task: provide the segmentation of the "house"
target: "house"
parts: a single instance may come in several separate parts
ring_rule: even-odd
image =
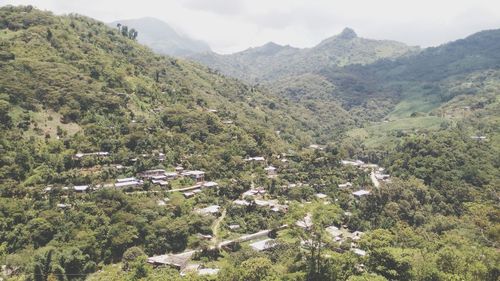
[[[148,178],[148,179],[155,176],[160,176],[165,175],[165,170],[161,169],[154,169],[152,170],[147,170],[140,173],[139,172],[139,177],[144,178]]]
[[[354,249],[351,249],[354,253],[360,256],[366,256],[366,251],[356,248],[352,248]]]
[[[343,233],[338,227],[334,226],[330,226],[325,229],[332,237],[335,241],[339,241],[342,240]]]
[[[245,159],[244,160],[244,161],[249,162],[254,161],[258,162],[262,162],[266,160],[265,159],[264,157],[257,156],[259,157],[249,157]]]
[[[180,173],[185,169],[181,166],[177,166],[176,168],[175,166],[175,171],[178,173]]]
[[[309,148],[317,150],[324,150],[324,146],[323,146],[316,144],[313,144],[309,145]]]
[[[359,160],[352,161],[350,160],[341,160],[341,164],[344,165],[356,166],[357,167],[361,166],[365,164],[363,161]]]
[[[216,205],[212,205],[201,209],[196,210],[196,213],[204,215],[215,215],[219,213],[220,211],[220,206]]]
[[[242,194],[242,198],[244,198],[248,196],[253,197],[258,195],[262,195],[266,193],[266,190],[262,188],[258,188],[256,189],[251,189],[247,191]]]
[[[126,178],[124,179],[117,179],[115,185],[114,183],[114,187],[120,188],[124,188],[141,186],[143,183],[143,181],[135,178]]]
[[[153,180],[157,181],[162,180],[168,179],[167,178],[167,177],[165,173],[164,174],[151,176],[150,179]]]
[[[208,188],[217,187],[218,185],[218,183],[211,181],[207,181],[209,182],[205,182],[200,186],[203,188]]]
[[[338,185],[339,188],[344,189],[342,188],[347,188],[352,187],[352,183],[348,182],[347,183],[341,184]]]
[[[150,181],[154,184],[161,185],[159,186],[164,187],[168,186],[168,181],[164,180],[157,180],[153,179]]]
[[[237,205],[243,206],[247,206],[251,205],[251,202],[245,200],[237,199],[238,200],[234,200],[233,203]]]
[[[231,224],[233,225],[229,225],[228,228],[232,230],[235,230],[240,228],[240,225],[236,224]]]
[[[471,139],[478,140],[478,141],[482,141],[487,140],[486,136],[471,136]]]
[[[211,235],[207,235],[199,233],[196,235],[201,239],[206,240],[210,240],[214,237]]]
[[[324,199],[328,197],[326,194],[321,193],[317,193],[315,196],[319,199]]]
[[[164,174],[166,178],[166,179],[171,180],[175,179],[176,177],[177,179],[178,173],[176,172],[165,172]]]
[[[116,182],[119,183],[134,181],[136,181],[138,180],[134,177],[130,177],[128,178],[116,179]]]
[[[361,239],[361,236],[365,235],[364,234],[364,233],[359,231],[355,231],[351,233],[350,234],[350,238],[352,238],[352,240],[357,241]]]
[[[375,178],[378,180],[386,180],[390,178],[390,175],[388,174],[382,174],[377,172],[376,174],[375,172]]]
[[[308,229],[312,227],[313,226],[312,217],[312,216],[309,212],[303,219],[296,222],[295,224],[300,227],[304,229]]]
[[[165,161],[166,157],[164,153],[159,153],[158,156],[157,160],[161,162]]]
[[[361,190],[351,193],[355,196],[359,198],[363,196],[371,194],[370,193],[370,191],[366,190]]]
[[[183,176],[189,177],[193,179],[198,183],[203,182],[204,180],[204,178],[205,172],[197,170],[193,170],[195,171],[186,171],[181,173],[182,177]]]
[[[190,198],[194,196],[196,193],[194,192],[184,192],[183,194],[186,198]]]
[[[378,167],[378,165],[376,164],[365,164],[361,165],[362,168],[371,169],[377,169]]]
[[[147,263],[151,264],[154,266],[170,266],[178,270],[183,270],[188,265],[188,261],[192,258],[191,257],[194,253],[194,251],[189,251],[184,253],[176,254],[168,254],[150,257],[147,259]]]
[[[183,195],[187,198],[188,198],[192,197],[198,193],[202,192],[201,189],[194,189],[194,190],[186,192],[183,193]]]
[[[276,212],[286,212],[288,211],[288,207],[287,205],[283,205],[278,203],[277,200],[263,200],[255,199],[253,202],[256,206],[261,207],[268,207],[271,211]],[[245,200],[238,199],[233,201],[234,204],[242,206],[249,206],[253,203],[252,202]]]
[[[263,251],[271,249],[275,247],[276,245],[276,243],[274,239],[267,238],[269,239],[266,239],[252,243],[249,245],[253,250],[258,251]]]
[[[269,166],[263,169],[267,172],[269,178],[270,177],[275,177],[277,175],[276,168],[272,166]]]
[[[78,186],[75,186],[73,187],[76,192],[84,192],[88,190],[89,186],[87,185],[82,185]]]
[[[91,156],[106,157],[110,155],[110,153],[108,152],[93,152],[91,153],[76,153],[74,156],[75,159],[81,159],[85,157]]]

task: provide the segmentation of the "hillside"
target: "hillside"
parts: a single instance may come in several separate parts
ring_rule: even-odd
[[[146,45],[159,54],[182,57],[198,53],[210,52],[210,48],[207,43],[202,41],[193,39],[176,31],[166,23],[158,19],[152,18],[141,18],[137,19],[118,20],[109,24],[109,26],[113,28],[120,24],[125,25],[138,31],[138,35],[137,40],[142,44]]]
[[[251,83],[263,83],[286,77],[314,72],[327,67],[343,66],[353,64],[369,64],[379,59],[399,57],[417,51],[418,48],[410,47],[398,42],[383,40],[374,40],[358,37],[352,29],[346,28],[342,33],[324,40],[315,47],[302,49],[286,46],[281,46],[271,42],[263,46],[249,49],[238,53],[227,55],[220,55],[215,53],[201,54],[195,54],[189,57],[227,75],[238,78]]]
[[[225,157],[240,157],[271,154],[288,150],[288,145],[274,133],[279,129],[291,142],[298,141],[290,134],[295,131],[293,118],[280,109],[284,106],[276,99],[232,79],[225,78],[191,62],[159,56],[100,22],[78,15],[56,17],[49,13],[32,10],[20,13],[19,8],[6,7],[1,9],[2,19],[0,28],[1,60],[0,90],[2,101],[3,148],[10,152],[3,155],[1,179],[13,179],[26,185],[41,184],[51,181],[66,183],[73,182],[56,163],[47,163],[42,155],[28,153],[37,145],[65,145],[59,148],[62,155],[83,152],[106,150],[123,161],[138,154],[156,151],[170,154],[174,163],[184,161],[216,171],[221,169],[212,163],[222,151],[214,145],[224,143],[229,147],[234,146],[233,152]],[[9,159],[27,152],[29,168],[20,170],[23,163]],[[45,163],[47,170],[36,170],[40,163]]]

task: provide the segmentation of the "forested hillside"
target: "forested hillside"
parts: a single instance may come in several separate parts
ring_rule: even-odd
[[[0,280],[167,280],[224,281],[423,280],[498,280],[500,273],[499,235],[500,139],[500,93],[497,31],[484,32],[451,44],[412,55],[413,49],[396,43],[367,42],[348,30],[319,46],[342,43],[339,48],[350,50],[305,73],[284,76],[269,89],[262,85],[251,86],[191,61],[162,56],[137,43],[133,32],[75,14],[60,16],[28,6],[0,7]],[[248,50],[260,56],[297,51],[292,48],[270,44],[262,49]],[[408,57],[380,61],[375,58],[401,56]],[[426,73],[425,65],[437,68]]]

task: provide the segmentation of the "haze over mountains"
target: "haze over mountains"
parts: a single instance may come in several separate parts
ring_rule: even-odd
[[[205,42],[191,38],[174,30],[173,28],[166,23],[158,19],[149,17],[144,18],[121,20],[116,21],[109,24],[111,27],[115,27],[119,23],[134,28],[139,31],[138,40],[141,43],[149,47],[159,54],[175,56],[185,56],[197,53],[207,52],[211,51],[209,45]]]
[[[351,64],[367,64],[383,58],[393,58],[405,55],[420,50],[416,47],[410,47],[402,43],[386,40],[375,40],[358,37],[354,30],[346,27],[339,35],[333,36],[324,40],[314,47],[301,49],[288,46],[283,46],[270,42],[261,47],[251,48],[244,51],[228,55],[221,55],[214,53],[195,54],[189,57],[193,59],[220,71],[224,74],[239,78],[252,83],[272,80],[291,75],[297,75],[316,71],[326,67],[335,66],[343,66]]]

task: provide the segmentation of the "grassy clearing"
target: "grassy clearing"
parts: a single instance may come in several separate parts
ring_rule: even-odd
[[[74,123],[61,123],[62,115],[56,112],[49,110],[31,111],[28,113],[19,107],[14,107],[10,112],[10,116],[12,117],[14,122],[18,122],[26,117],[27,113],[29,116],[31,130],[26,131],[26,136],[45,137],[45,135],[50,135],[51,138],[57,138],[57,129],[58,127],[67,132],[68,136],[75,134],[82,129],[78,124]]]
[[[442,122],[446,121],[446,119],[433,116],[425,116],[423,117],[406,118],[385,122],[379,122],[373,123],[367,127],[350,130],[347,134],[350,140],[356,140],[360,141],[368,148],[375,148],[383,146],[387,147],[387,145],[394,145],[398,132],[412,132],[416,130],[438,130]]]
[[[431,112],[433,109],[437,108],[441,105],[441,101],[438,95],[430,95],[420,91],[413,92],[410,94],[400,102],[388,116],[388,120],[393,120],[403,118],[408,118],[413,112],[427,113]]]

